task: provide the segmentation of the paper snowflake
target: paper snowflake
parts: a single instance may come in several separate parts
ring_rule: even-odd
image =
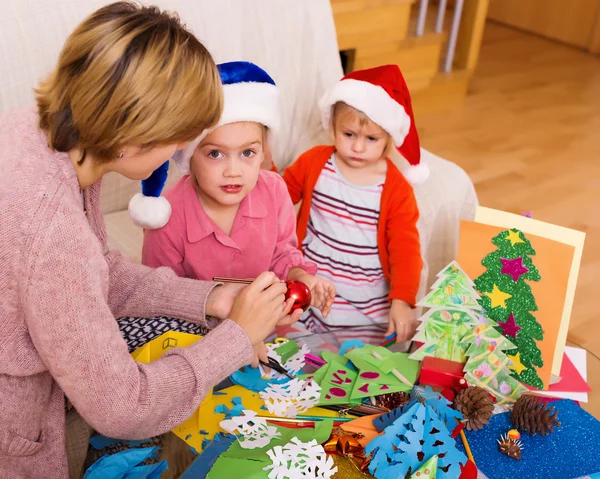
[[[260,395],[264,401],[267,408],[270,413],[280,417],[285,417],[294,418],[298,413],[303,412],[319,403],[321,392],[321,387],[312,379],[305,380],[295,379],[283,384],[271,384],[265,391],[260,393]]]
[[[224,430],[237,436],[241,447],[247,449],[253,449],[267,446],[271,440],[281,435],[274,426],[269,426],[265,419],[257,417],[256,411],[244,410],[240,416],[236,416],[220,422],[220,427]]]
[[[266,471],[270,470],[268,477],[271,479],[282,479],[286,478],[293,479],[302,478],[329,479],[337,472],[337,468],[334,464],[333,459],[327,455],[322,445],[318,444],[316,440],[305,443],[301,441],[297,438],[293,438],[290,442],[282,447],[277,446],[266,452],[273,463],[262,469]]]
[[[281,345],[277,344],[267,346],[267,355],[278,362],[292,375],[296,375],[301,372],[305,365],[305,356],[311,352],[305,344],[300,344],[300,350],[284,363],[281,357],[277,352],[277,348]],[[266,372],[262,365],[259,366],[262,377],[270,379],[287,379],[287,376],[270,368],[270,372]]]

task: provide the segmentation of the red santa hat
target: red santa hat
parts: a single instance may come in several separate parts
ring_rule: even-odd
[[[405,81],[397,65],[386,65],[379,67],[356,71],[345,76],[328,91],[321,100],[320,106],[323,125],[326,129],[330,128],[332,108],[337,102],[342,102],[362,112],[383,129],[389,133],[397,149],[411,166],[402,172],[409,182],[415,184],[424,182],[430,174],[427,166],[421,162],[420,145],[417,131],[415,125],[410,95]]]

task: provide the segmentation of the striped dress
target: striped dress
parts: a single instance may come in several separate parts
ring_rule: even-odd
[[[322,332],[353,327],[342,334],[369,342],[378,342],[381,338],[387,323],[390,304],[388,300],[389,285],[384,276],[378,251],[377,234],[381,196],[385,178],[376,184],[367,186],[356,185],[347,181],[338,170],[334,154],[328,161],[322,171],[314,189],[306,237],[302,246],[307,259],[318,265],[318,275],[334,283],[337,291],[335,301],[329,316],[324,319],[316,308],[312,308],[300,319],[311,331]]]

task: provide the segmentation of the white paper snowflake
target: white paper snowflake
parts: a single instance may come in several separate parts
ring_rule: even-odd
[[[272,439],[280,437],[280,433],[278,432],[276,427],[267,425],[266,420],[258,417],[256,412],[249,410],[244,410],[240,416],[234,416],[230,419],[224,420],[220,422],[220,427],[229,433],[237,435],[241,447],[247,449],[252,449],[267,446]]]
[[[298,343],[300,350],[283,364],[282,359],[277,352],[277,348],[282,345],[278,344],[267,346],[267,352],[268,356],[276,360],[292,375],[298,374],[305,367],[305,355],[310,353],[310,351],[306,345],[302,343]],[[263,366],[259,364],[260,371],[262,376],[268,379],[276,379],[287,378],[287,376],[272,369],[268,372],[266,372]]]
[[[266,452],[273,463],[262,469],[266,471],[270,470],[268,477],[271,479],[294,479],[301,478],[330,479],[337,471],[337,466],[335,466],[332,458],[326,454],[323,447],[314,439],[306,444],[297,438],[293,438],[289,443],[283,446],[277,446]]]
[[[270,384],[265,391],[259,393],[264,401],[269,412],[279,417],[285,417],[292,418],[296,417],[298,413],[303,412],[317,404],[320,400],[321,390],[320,386],[312,379],[305,380],[295,379],[283,384]]]

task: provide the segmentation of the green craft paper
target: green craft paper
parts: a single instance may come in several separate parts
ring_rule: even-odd
[[[326,405],[349,404],[350,402],[352,390],[357,377],[357,373],[336,361],[334,361],[328,364],[327,371],[322,380],[319,384],[322,388],[320,401],[319,401],[318,405]],[[330,393],[331,388],[339,388],[345,391],[347,395],[340,397]],[[337,374],[341,379],[349,378],[351,382],[339,384],[334,375]],[[345,374],[340,374],[339,371],[344,371]]]
[[[269,445],[262,448],[250,449],[243,449],[236,440],[230,448],[219,457],[206,477],[208,479],[216,479],[240,477],[247,479],[268,479],[268,472],[262,469],[271,463],[266,452],[278,445],[284,446],[295,437],[304,442],[308,442],[314,439],[320,444],[324,442],[330,437],[334,419],[319,421],[314,428],[308,428],[294,429],[282,427],[276,427],[282,437],[272,440]]]
[[[308,442],[315,438],[319,444],[327,440],[330,436],[333,425],[333,418],[316,422],[315,428],[300,428],[296,429],[277,426],[277,430],[282,436],[278,439],[273,439],[266,447],[251,449],[245,449],[240,446],[239,442],[234,442],[228,450],[221,455],[227,457],[241,459],[250,459],[259,460],[262,458],[267,462],[271,462],[265,452],[277,445],[283,446],[289,442],[295,437],[304,442]]]
[[[335,362],[344,366],[348,363],[347,359],[340,355],[329,351],[323,351],[321,354],[323,360],[324,360],[328,363],[330,363]]]
[[[282,365],[286,362],[293,356],[298,353],[300,349],[296,341],[290,340],[284,343],[283,343],[275,349],[276,352],[281,358]]]
[[[420,318],[421,324],[416,335],[413,340],[425,343],[418,350],[411,354],[411,359],[422,360],[427,356],[464,363],[466,359],[466,347],[462,344],[462,340],[478,323],[476,318],[469,309],[447,308],[433,308]]]
[[[306,374],[302,374],[296,375],[296,378],[306,380],[311,377],[317,382],[320,386],[328,370],[330,364],[326,364],[318,369],[312,373]]]
[[[366,345],[365,347],[349,351],[346,355],[359,369],[358,375],[354,387],[350,396],[351,400],[357,400],[361,398],[393,392],[407,392],[411,390],[412,386],[406,385],[391,372],[394,368],[403,375],[410,382],[414,384],[418,376],[420,362],[410,359],[408,354],[391,352],[385,348]],[[365,379],[360,376],[365,373],[377,373],[381,375],[375,379]],[[384,359],[378,359],[373,356],[373,351],[379,353]],[[359,390],[367,384],[369,385],[367,391]],[[388,386],[385,390],[380,388],[384,385]]]

